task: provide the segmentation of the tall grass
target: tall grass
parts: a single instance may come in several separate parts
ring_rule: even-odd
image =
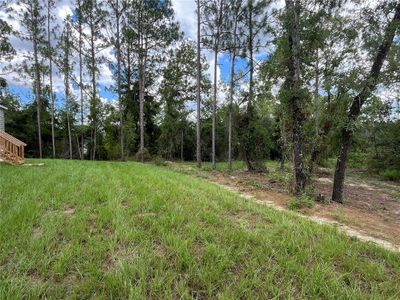
[[[163,299],[215,298],[226,299],[300,299],[398,299],[400,295],[400,255],[389,252],[371,244],[362,243],[341,234],[333,228],[318,225],[289,213],[279,212],[267,207],[257,205],[219,187],[161,167],[131,163],[47,160],[44,167],[21,167],[0,165],[0,299],[44,298]]]

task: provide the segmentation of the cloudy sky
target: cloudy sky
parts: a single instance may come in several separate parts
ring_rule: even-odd
[[[195,41],[197,38],[197,20],[195,12],[195,0],[171,0],[175,13],[176,20],[179,21],[181,29],[184,33],[186,39],[191,39]],[[24,77],[22,73],[11,72],[6,74],[0,71],[9,83],[9,87],[11,92],[20,96],[22,103],[32,102],[33,98],[30,78]],[[99,66],[100,70],[100,74],[98,79],[100,96],[104,101],[114,101],[117,96],[107,89],[115,83],[111,71],[105,62]],[[67,15],[72,15],[74,9],[73,0],[56,0],[54,27],[58,25],[62,29],[62,22]],[[18,65],[27,57],[32,48],[31,43],[12,36],[11,41],[18,54],[11,63],[13,65]],[[218,79],[227,82],[229,78],[230,68],[230,59],[228,54],[220,54],[218,60],[218,68],[217,75]],[[63,104],[63,79],[55,67],[53,72],[54,84],[54,89],[56,93],[59,105]],[[209,65],[208,75],[213,79],[213,71],[214,61],[213,54],[209,51],[203,51],[203,55],[207,58]],[[19,21],[15,19],[10,19],[4,11],[0,10],[0,18],[8,20],[15,30],[21,29]],[[110,61],[116,61],[111,47],[103,50],[99,54],[105,57]],[[236,70],[243,70],[247,68],[247,60],[238,60],[236,64]],[[256,59],[264,61],[267,57],[265,53],[256,55]],[[275,7],[283,7],[285,0],[279,0],[275,2]],[[378,1],[369,0],[363,5],[377,5]],[[224,101],[224,94],[220,91],[219,96],[220,101]],[[0,62],[0,70],[8,64]],[[78,78],[78,68],[75,66],[75,77]],[[75,86],[74,91],[78,99],[78,90]],[[387,93],[387,90],[380,90],[381,94]],[[355,6],[348,10],[354,12]],[[19,8],[14,3],[14,8]],[[151,91],[157,91],[154,87]],[[47,84],[48,80],[46,77],[45,81]],[[370,65],[365,64],[367,68]]]
[[[181,29],[184,33],[185,39],[197,40],[197,20],[195,12],[195,0],[172,0],[176,20],[179,21]],[[22,103],[27,103],[33,101],[33,97],[31,87],[31,78],[23,77],[21,73],[12,72],[4,75],[5,72],[1,72],[8,82],[10,91],[20,96]],[[116,96],[106,89],[114,84],[114,80],[111,71],[105,63],[100,66],[100,75],[98,79],[100,95],[104,100],[112,101]],[[16,37],[12,37],[11,41],[18,54],[10,63],[0,62],[1,70],[7,65],[17,65],[24,61],[33,48],[29,41],[24,41]],[[73,0],[57,0],[55,10],[56,19],[54,21],[54,26],[59,26],[61,29],[63,20],[67,15],[73,15]],[[218,65],[217,76],[220,80],[227,81],[229,77],[230,65],[228,54],[223,55],[221,54],[218,60]],[[53,73],[54,83],[54,87],[59,103],[63,102],[63,79],[56,68]],[[15,30],[20,30],[21,26],[17,19],[11,19],[4,11],[0,11],[0,17],[6,19],[12,25]],[[213,73],[212,69],[214,64],[213,54],[209,51],[203,51],[203,55],[205,55],[209,64],[209,76],[213,80]],[[115,61],[112,48],[102,50],[99,54],[106,57],[111,61]],[[247,64],[244,60],[237,63],[237,69],[246,68]],[[75,67],[76,78],[78,78],[78,68]],[[17,5],[14,4],[14,8],[19,9]],[[262,59],[266,56],[260,56],[259,59]],[[78,91],[75,87],[75,92],[77,95]]]

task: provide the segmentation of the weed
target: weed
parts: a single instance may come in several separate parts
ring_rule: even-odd
[[[385,180],[395,181],[400,180],[400,170],[391,169],[393,170],[391,170],[387,169],[389,170],[385,170],[382,175]]]
[[[305,193],[299,197],[293,198],[289,201],[288,206],[289,209],[294,210],[303,208],[308,207],[306,208],[311,208],[314,206],[314,202],[313,198],[310,197]]]
[[[160,166],[166,166],[167,164],[165,160],[160,156],[156,156],[153,161],[155,165]]]

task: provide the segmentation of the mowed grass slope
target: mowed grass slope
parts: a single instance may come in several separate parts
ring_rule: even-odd
[[[252,203],[219,187],[161,167],[131,163],[47,160],[44,167],[14,167],[0,164],[0,298],[90,298],[175,299],[179,298],[262,299],[314,298],[333,299],[398,299],[400,295],[400,255],[383,250],[373,245],[359,242],[340,234],[333,228],[318,225],[289,213],[284,213]]]

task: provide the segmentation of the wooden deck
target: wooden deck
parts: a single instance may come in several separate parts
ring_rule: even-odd
[[[27,145],[4,131],[0,131],[0,161],[3,161],[7,163],[14,164],[20,164],[24,163],[24,147]]]

